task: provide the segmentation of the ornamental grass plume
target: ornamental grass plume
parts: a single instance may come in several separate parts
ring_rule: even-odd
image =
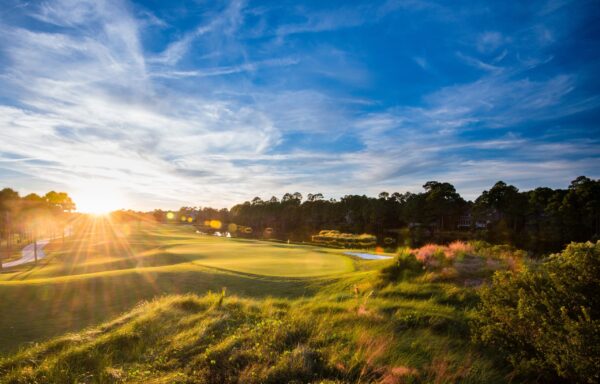
[[[444,258],[444,251],[443,247],[433,244],[427,244],[422,247],[416,250],[415,256],[426,268],[439,266],[440,262],[439,258]]]
[[[474,248],[468,243],[461,241],[454,241],[447,246],[444,252],[446,258],[452,260],[459,259],[464,257],[468,254],[472,254],[474,252]]]
[[[430,259],[433,257],[434,253],[438,250],[438,246],[434,244],[427,244],[416,250],[416,254],[415,255],[417,259],[418,260],[424,263],[425,263]]]

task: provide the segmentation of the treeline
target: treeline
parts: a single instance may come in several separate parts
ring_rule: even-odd
[[[422,193],[380,193],[378,197],[368,197],[364,195],[348,195],[338,199],[325,199],[321,193],[309,194],[305,198],[299,193],[287,193],[280,199],[274,196],[264,201],[259,197],[234,206],[229,210],[201,209],[186,207],[175,213],[173,220],[179,220],[183,217],[200,225],[207,221],[214,220],[250,227],[254,231],[242,235],[256,237],[270,237],[283,240],[308,241],[322,230],[335,230],[345,233],[375,235],[382,246],[405,245],[416,247],[429,242],[446,243],[456,240],[479,239],[498,244],[509,244],[538,253],[559,251],[572,241],[597,240],[600,232],[600,181],[581,176],[576,179],[565,189],[554,189],[543,187],[528,191],[519,191],[516,187],[500,181],[473,201],[467,201],[459,195],[453,185],[443,182],[431,181],[424,184]],[[158,210],[153,213],[157,221],[167,221],[167,212]]]
[[[32,240],[38,238],[61,234],[69,218],[67,213],[77,208],[67,193],[51,191],[42,196],[32,193],[21,198],[18,192],[10,188],[5,188],[0,191],[0,243],[3,247],[0,251],[0,257],[5,253],[10,252],[13,247]]]

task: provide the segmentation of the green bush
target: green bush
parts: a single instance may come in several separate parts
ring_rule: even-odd
[[[522,273],[505,272],[495,274],[492,286],[481,290],[481,302],[475,322],[475,339],[503,353],[515,368],[517,373],[539,377],[548,382],[555,382],[560,379],[570,382],[593,383],[600,381],[600,278],[600,242],[594,243],[571,243],[561,254],[552,255],[535,269],[525,269]]]
[[[417,275],[423,273],[423,264],[410,252],[406,249],[400,250],[400,252],[394,263],[391,265],[382,269],[380,273],[380,281],[384,284],[400,281]]]
[[[336,230],[321,230],[318,235],[312,236],[312,242],[329,246],[344,248],[372,248],[376,246],[376,242],[377,240],[375,236],[368,234],[363,234],[359,235],[346,233],[341,233]]]
[[[491,244],[485,241],[479,240],[475,241],[470,241],[469,244],[477,255],[486,257],[490,258],[501,259],[513,258],[522,259],[526,258],[528,255],[526,251],[518,249],[513,246],[507,244],[497,245]]]

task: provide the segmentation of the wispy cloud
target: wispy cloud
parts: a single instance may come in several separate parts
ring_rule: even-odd
[[[298,64],[299,60],[291,58],[284,58],[280,59],[271,59],[255,62],[250,62],[237,65],[208,68],[202,69],[178,71],[161,71],[152,75],[156,77],[174,78],[197,77],[203,77],[220,76],[246,72],[253,72],[263,68],[288,66]]]
[[[173,65],[177,63],[188,51],[194,40],[203,35],[214,30],[217,23],[213,21],[209,24],[200,26],[192,31],[187,33],[180,39],[173,42],[159,55],[150,59],[150,62]]]
[[[335,30],[342,28],[354,27],[363,24],[366,20],[364,15],[357,9],[338,9],[330,11],[320,12],[311,12],[303,15],[304,21],[297,23],[281,25],[276,30],[276,35],[281,36],[305,33],[314,33]]]
[[[152,194],[171,200],[179,194],[184,201],[193,198],[188,192],[177,193],[181,185],[187,185],[186,175],[172,171],[190,166],[209,170],[218,169],[222,178],[229,170],[236,173],[229,176],[234,180],[242,170],[234,170],[222,161],[204,160],[206,155],[212,153],[260,153],[278,141],[278,133],[266,115],[241,105],[196,97],[190,98],[175,95],[165,98],[157,93],[146,72],[145,60],[138,38],[140,32],[136,21],[125,13],[113,14],[113,8],[94,9],[84,7],[70,11],[61,23],[66,27],[84,23],[87,16],[98,23],[86,34],[36,32],[20,28],[8,29],[4,39],[5,52],[13,64],[4,75],[3,82],[19,95],[18,102],[28,106],[27,110],[6,106],[2,107],[0,126],[0,151],[17,151],[34,157],[54,161],[59,165],[53,168],[22,162],[20,171],[64,185],[76,185],[91,179],[108,179],[125,189],[136,189],[152,185]],[[41,10],[44,22],[53,22],[58,17],[61,4]],[[216,186],[194,187],[195,192],[223,187],[220,183]]]
[[[223,34],[234,34],[243,17],[242,12],[245,5],[243,0],[234,0],[227,6],[225,10],[215,15],[210,15],[209,21],[196,27],[192,30],[184,34],[181,38],[170,43],[165,50],[157,56],[150,58],[149,62],[171,65],[177,64],[188,52],[193,44],[197,39],[210,33]]]
[[[91,1],[61,0],[15,8],[18,17],[4,17],[0,27],[0,181],[23,189],[60,187],[68,190],[92,183],[109,183],[126,192],[135,208],[207,204],[225,206],[259,195],[267,197],[287,191],[322,192],[333,197],[349,193],[376,193],[382,190],[417,190],[428,179],[449,180],[470,197],[500,178],[524,187],[540,184],[561,185],[582,172],[597,177],[598,129],[575,117],[598,112],[600,98],[594,84],[582,84],[581,63],[553,65],[560,53],[550,49],[558,37],[568,33],[538,18],[509,34],[504,28],[479,30],[469,24],[469,11],[452,12],[434,3],[417,1],[369,3],[337,9],[303,6],[281,13],[281,8],[249,9],[244,2],[235,1],[203,9],[193,23],[177,24],[175,19],[162,17],[165,10],[146,9],[123,0]],[[428,38],[412,20],[421,16],[435,38],[424,43],[414,37]],[[157,43],[145,38],[148,33],[164,33],[164,39]],[[553,39],[541,42],[538,32],[546,29]],[[560,4],[548,5],[548,12],[556,18]]]
[[[492,72],[500,72],[504,69],[502,67],[491,64],[484,61],[464,54],[458,51],[456,54],[458,58],[459,58],[467,64],[476,68],[487,71]]]
[[[429,64],[425,58],[420,56],[416,56],[414,57],[413,58],[414,62],[420,67],[425,70],[429,68]]]
[[[510,41],[499,32],[495,31],[487,31],[480,34],[477,38],[477,43],[476,41],[477,49],[482,53],[487,53],[494,52],[506,43]]]

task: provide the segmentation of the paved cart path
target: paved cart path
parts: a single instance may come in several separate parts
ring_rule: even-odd
[[[32,243],[24,247],[22,251],[22,258],[9,262],[1,264],[3,268],[7,268],[20,265],[31,262],[35,261],[35,257],[34,246],[37,246],[37,253],[38,260],[42,259],[46,256],[43,249],[48,243],[51,239],[43,239],[37,241],[37,245],[35,245]]]

